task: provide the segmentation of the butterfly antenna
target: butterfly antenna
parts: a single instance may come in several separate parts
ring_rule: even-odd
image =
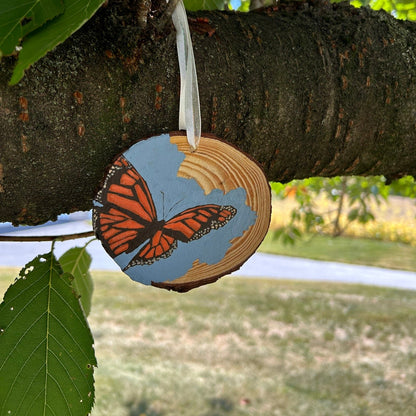
[[[169,215],[173,209],[185,199],[183,197],[182,199],[178,201],[172,206],[168,212]]]
[[[160,191],[162,195],[162,217],[164,220],[165,216],[164,211],[165,206],[164,201],[164,192],[162,191]]]

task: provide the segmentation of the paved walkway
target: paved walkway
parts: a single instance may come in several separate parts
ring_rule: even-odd
[[[375,267],[345,264],[344,263],[321,261],[292,257],[281,256],[262,253],[256,253],[239,271],[234,273],[241,275],[255,277],[259,274],[264,277],[263,271],[267,271],[267,277],[276,278],[284,278],[302,280],[326,281],[350,283],[356,283],[416,290],[416,273],[404,271],[387,269]]]
[[[239,276],[277,278],[303,280],[328,281],[365,284],[416,290],[416,273],[365,266],[353,265],[334,262],[326,262],[293,257],[289,257],[260,253],[255,253],[241,268],[232,275]],[[22,231],[0,223],[0,235],[37,235],[66,234],[91,230],[91,225],[88,221],[88,213],[83,213],[69,221],[64,215],[58,222],[36,227],[22,227]],[[25,243],[10,243],[0,242],[0,265],[21,267],[35,256],[50,251],[51,244],[47,242]],[[97,240],[88,245],[88,250],[92,256],[92,269],[111,270],[119,270],[118,266],[107,254]],[[56,243],[55,248],[56,255],[59,256],[68,249],[76,245],[81,246],[91,239],[82,239]]]

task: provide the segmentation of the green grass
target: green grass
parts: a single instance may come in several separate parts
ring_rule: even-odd
[[[95,288],[90,324],[95,338],[95,345],[99,366],[96,370],[96,405],[91,416],[247,416],[414,416],[416,407],[416,292],[355,285],[246,279],[229,277],[186,294],[178,294],[136,284],[120,273],[103,273],[93,273]],[[5,289],[13,280],[17,270],[0,269],[0,289]]]
[[[325,235],[310,235],[292,245],[285,245],[279,240],[273,240],[270,232],[260,247],[259,250],[264,252],[299,257],[303,257],[312,259],[374,266],[412,271],[416,271],[416,247],[401,243],[395,242],[390,242],[366,239],[342,237],[333,238]]]

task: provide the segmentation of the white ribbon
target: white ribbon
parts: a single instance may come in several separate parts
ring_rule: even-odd
[[[179,117],[179,130],[186,130],[188,142],[193,150],[197,149],[201,134],[201,124],[200,107],[198,87],[196,70],[191,38],[185,8],[182,0],[178,0],[177,4],[173,13],[172,18],[177,34],[176,38],[181,82],[180,98]]]

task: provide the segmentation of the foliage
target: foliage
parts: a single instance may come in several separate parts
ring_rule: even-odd
[[[314,233],[329,234],[334,237],[342,235],[355,223],[365,224],[371,222],[375,218],[372,207],[379,206],[382,201],[386,201],[390,194],[406,196],[414,196],[416,192],[416,185],[412,177],[406,177],[387,185],[385,177],[335,177],[333,178],[311,178],[304,180],[296,180],[285,185],[278,183],[272,183],[272,188],[278,198],[293,198],[297,204],[291,212],[288,224],[279,226],[275,231],[274,238],[280,238],[285,243],[294,243],[297,239],[301,238],[303,233]],[[323,204],[323,200],[333,202],[330,204]]]
[[[20,44],[20,39],[32,32],[50,20],[64,12],[64,6],[62,1],[48,0],[31,0],[16,4],[13,2],[4,2],[0,3],[0,26],[3,29],[0,36],[0,56],[12,54]]]
[[[413,177],[409,176],[407,176],[395,181],[390,184],[390,194],[395,195],[399,195],[410,198],[416,198],[416,183]]]
[[[375,10],[380,10],[382,9],[389,13],[393,14],[396,18],[406,20],[411,20],[416,21],[416,0],[352,0],[351,4],[356,7],[368,6]]]
[[[71,274],[74,278],[72,285],[75,290],[80,296],[80,302],[86,316],[90,314],[93,289],[93,283],[89,268],[91,264],[91,257],[86,250],[86,246],[82,247],[76,247],[72,248],[63,254],[59,259],[59,263],[61,264],[63,271]]]
[[[9,287],[0,306],[0,415],[14,415],[29,414],[33,416],[57,415],[68,416],[86,415],[90,412],[94,401],[93,371],[96,363],[93,347],[93,339],[79,301],[79,296],[72,287],[73,276],[65,272],[51,252],[37,257],[23,268],[14,284]],[[75,255],[71,254],[64,257],[73,259]]]
[[[187,10],[193,11],[202,10],[223,10],[225,7],[227,3],[225,0],[184,0],[184,4]]]
[[[241,0],[240,4],[236,9],[237,11],[244,12],[248,12],[250,8],[250,0]]]
[[[76,0],[21,0],[0,2],[0,56],[20,53],[9,85],[17,84],[23,76],[25,70],[47,53],[70,36],[92,17],[105,0],[91,0],[87,2]]]

